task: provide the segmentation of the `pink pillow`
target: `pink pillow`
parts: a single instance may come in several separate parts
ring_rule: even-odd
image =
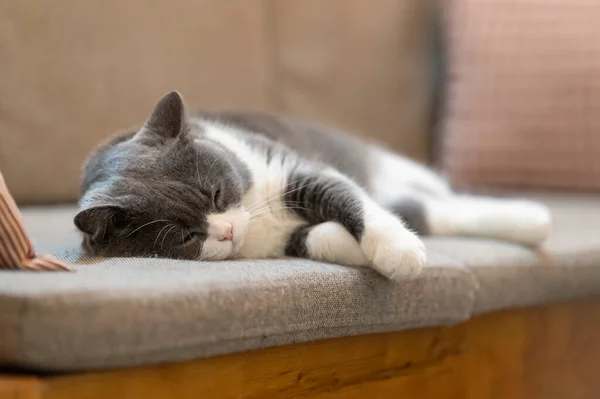
[[[600,190],[600,0],[444,0],[448,48],[448,101],[443,125],[442,162],[445,173],[459,186],[498,186]]]

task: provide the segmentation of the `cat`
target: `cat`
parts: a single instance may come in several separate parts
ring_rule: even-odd
[[[506,240],[531,246],[542,244],[550,232],[551,218],[546,206],[532,201],[489,198],[455,194],[445,180],[426,167],[350,135],[330,128],[311,125],[294,119],[257,113],[229,112],[208,112],[188,116],[182,96],[175,90],[160,99],[146,122],[139,130],[123,133],[97,148],[85,163],[81,189],[80,210],[73,221],[84,237],[83,244],[90,254],[101,256],[152,256],[196,260],[298,257],[351,266],[369,266],[390,279],[410,278],[418,275],[426,261],[425,247],[418,235],[460,235]]]

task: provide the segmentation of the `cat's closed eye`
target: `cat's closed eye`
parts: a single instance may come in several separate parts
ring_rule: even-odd
[[[192,230],[188,230],[182,237],[182,245],[185,245],[203,237],[204,236],[200,233]]]
[[[218,188],[213,192],[213,205],[219,210],[220,210],[219,203],[219,201],[221,197],[221,190],[222,189]]]

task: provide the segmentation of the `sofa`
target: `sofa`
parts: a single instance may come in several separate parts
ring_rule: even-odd
[[[76,273],[40,273],[0,271],[0,397],[71,398],[201,397],[216,398],[308,397],[313,398],[413,397],[418,398],[597,398],[600,392],[596,371],[600,365],[600,346],[595,332],[600,325],[600,196],[591,192],[494,191],[495,195],[536,199],[548,205],[553,213],[553,234],[542,248],[535,250],[506,242],[460,237],[426,237],[429,261],[418,279],[390,282],[372,270],[294,259],[199,262],[162,259],[94,258],[83,253],[74,223],[80,166],[91,149],[110,134],[141,120],[159,95],[178,88],[196,108],[248,108],[289,114],[344,128],[423,162],[438,163],[443,70],[437,12],[432,2],[389,0],[374,8],[369,0],[294,1],[179,1],[150,5],[140,0],[73,2],[62,0],[48,4],[25,2],[0,4],[0,58],[6,60],[0,68],[0,167],[17,202],[36,250],[74,264]]]

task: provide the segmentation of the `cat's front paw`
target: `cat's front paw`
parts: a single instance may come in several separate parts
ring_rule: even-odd
[[[373,247],[370,255],[372,267],[385,276],[394,280],[400,280],[413,278],[419,275],[426,262],[426,253],[424,244],[416,235],[408,231],[404,231],[395,233],[380,234],[378,238],[374,238],[372,243]]]
[[[306,245],[311,259],[333,263],[350,266],[364,266],[369,263],[356,240],[343,225],[335,222],[327,222],[316,225],[312,228],[306,239]]]

